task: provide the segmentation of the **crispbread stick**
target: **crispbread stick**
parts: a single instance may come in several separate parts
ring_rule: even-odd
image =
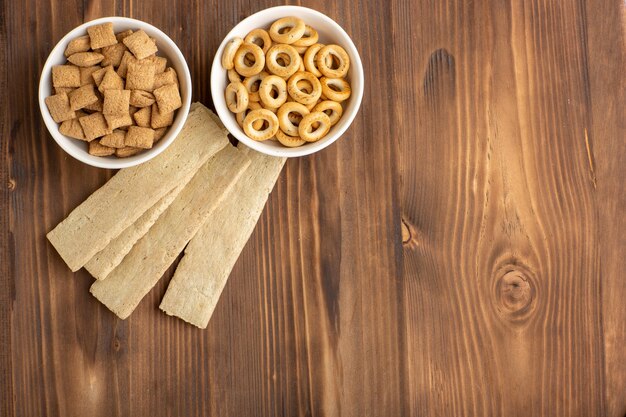
[[[183,128],[176,139],[167,150],[153,159],[137,166],[121,170],[77,208],[71,214],[46,236],[72,271],[76,271],[86,264],[94,255],[106,247],[109,242],[132,224],[147,210],[192,173],[196,171],[212,156],[229,143],[228,139],[213,121],[207,108],[199,104],[193,107]]]
[[[119,317],[123,319],[128,317],[146,294],[155,284],[214,210],[228,196],[234,185],[250,163],[250,159],[231,145],[227,145],[204,165],[184,188],[172,203],[161,215],[150,229],[133,247],[126,257],[104,280],[96,281],[91,288],[91,293]]]
[[[228,129],[225,127],[219,117],[215,113],[211,112],[210,115],[213,120],[224,133],[226,135],[230,134],[229,133]]]
[[[200,328],[206,328],[229,275],[254,228],[284,164],[285,158],[271,157],[246,148],[241,152],[246,152],[252,162],[236,184],[233,191],[207,220],[190,242],[159,307],[168,314],[176,316]]]
[[[130,226],[114,239],[102,250],[87,262],[85,268],[95,279],[105,279],[108,274],[119,264],[132,248],[135,243],[145,234],[158,218],[163,211],[169,206],[186,184],[189,181],[184,181],[184,183],[176,187],[162,198]]]

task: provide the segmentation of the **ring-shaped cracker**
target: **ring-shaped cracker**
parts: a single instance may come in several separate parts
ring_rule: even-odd
[[[269,30],[269,34],[273,41],[283,44],[291,44],[297,41],[305,34],[306,26],[303,20],[297,17],[289,16],[276,20],[271,26]],[[282,33],[280,32],[284,29],[288,29]]]
[[[318,42],[319,36],[317,31],[309,25],[305,25],[305,29],[304,33],[301,38],[292,44],[296,47],[308,47]]]
[[[303,58],[303,62],[305,69],[313,74],[318,78],[324,75],[318,70],[317,65],[315,59],[317,54],[325,45],[318,43],[309,47],[305,53]]]
[[[245,111],[248,106],[249,99],[248,92],[245,87],[242,83],[230,83],[225,90],[225,99],[227,106],[231,112],[235,113],[239,113]]]
[[[346,80],[339,78],[333,78],[323,77],[319,80],[322,89],[322,93],[330,100],[340,102],[344,101],[350,97],[351,93],[351,89],[350,85]],[[336,87],[334,89],[330,87]]]
[[[290,122],[297,126],[302,119],[302,115],[298,113],[291,112],[287,114]],[[294,100],[290,95],[287,100],[287,103],[292,103],[290,102],[298,103],[298,102]],[[308,108],[306,105],[305,108],[306,106],[308,110]]]
[[[298,130],[299,136],[304,140],[308,142],[316,142],[325,136],[330,129],[331,125],[329,117],[324,112],[312,112],[303,117],[303,118],[299,125]]]
[[[271,47],[266,56],[266,62],[268,70],[273,74],[285,78],[289,77],[299,70],[301,58],[298,53],[291,45],[278,44]],[[283,56],[289,58],[289,63],[285,65],[281,65],[278,60],[280,54],[284,64],[284,60]]]
[[[234,65],[237,72],[244,77],[249,77],[259,73],[262,71],[265,65],[265,56],[261,48],[255,44],[249,43],[243,43],[239,48],[235,54],[234,61]],[[254,59],[254,63],[246,62],[247,54],[251,54]]]
[[[241,82],[244,80],[243,79],[240,74],[238,74],[234,68],[227,70],[227,72],[228,78],[230,82]]]
[[[294,124],[295,120],[290,119],[290,115],[292,112],[301,116],[300,122],[303,118],[311,112],[305,106],[300,103],[294,102],[287,102],[279,108],[277,113],[280,129],[288,135],[294,137],[299,135],[298,130],[298,125]]]
[[[307,142],[303,140],[298,136],[293,137],[286,134],[280,129],[276,133],[275,137],[283,146],[290,147],[298,147],[303,145]]]
[[[300,122],[301,121],[303,116],[302,115],[291,112],[288,114],[288,118],[291,123],[297,126]]]
[[[269,106],[261,101],[257,102],[260,104],[262,108],[266,109],[276,114],[278,110],[278,108],[273,107]]]
[[[259,97],[261,102],[272,108],[278,108],[286,102],[288,95],[285,79],[275,75],[268,75],[262,79],[258,92]],[[271,93],[274,88],[277,92],[277,97],[272,97]]]
[[[235,114],[236,120],[239,126],[243,129],[243,122],[245,118],[250,111],[263,108],[258,102],[254,102],[250,101],[247,109],[242,112]],[[252,125],[256,130],[261,129],[263,122],[262,120],[258,120]]]
[[[312,92],[313,88],[312,84],[307,80],[305,79],[300,79],[296,84],[298,88],[299,89],[304,92],[309,94]]]
[[[297,51],[299,55],[303,56],[306,52],[308,49],[308,47],[306,46],[293,46],[296,51]]]
[[[279,123],[276,115],[267,109],[257,109],[248,113],[243,122],[243,129],[247,136],[252,139],[258,141],[263,141],[269,139],[274,136],[279,129]],[[255,122],[260,121],[267,122],[267,126],[265,129],[261,130],[254,128]]]
[[[313,108],[312,112],[322,112],[328,115],[330,120],[331,126],[333,126],[338,122],[341,117],[343,113],[343,108],[340,103],[330,100],[326,100],[321,102],[320,102]]]
[[[325,76],[331,78],[342,78],[347,75],[350,65],[350,58],[344,49],[340,46],[332,44],[325,46],[319,50],[315,57],[315,62],[319,71]],[[337,69],[332,68],[333,63],[333,59],[328,60],[328,57],[337,59],[338,65]]]
[[[252,59],[251,59],[246,55],[243,60],[244,64],[249,67],[253,66],[255,63],[256,62]]]
[[[249,100],[253,102],[257,102],[260,100],[259,95],[259,90],[253,91],[253,87],[255,83],[260,82],[269,75],[267,72],[263,71],[250,77],[246,77],[242,82],[242,83],[246,88],[248,92],[249,96]]]
[[[267,31],[263,29],[258,28],[249,32],[244,39],[245,42],[252,43],[262,48],[263,53],[267,53],[267,52],[272,45],[272,41]],[[257,41],[261,40],[261,46]]]
[[[322,100],[318,99],[317,101],[312,102],[309,104],[303,104],[308,110],[312,111],[312,109]],[[298,102],[298,101],[294,99],[290,95],[287,101],[290,102]],[[300,104],[302,104],[301,102]]]
[[[224,48],[223,55],[222,53],[221,63],[223,68],[229,70],[234,67],[234,58],[237,51],[244,41],[240,37],[236,37],[229,41]]]
[[[321,82],[312,73],[299,71],[290,77],[287,83],[288,93],[297,101],[306,105],[317,102],[322,93]],[[312,91],[308,92],[301,90],[298,86],[298,81],[305,80],[309,82],[312,87]]]

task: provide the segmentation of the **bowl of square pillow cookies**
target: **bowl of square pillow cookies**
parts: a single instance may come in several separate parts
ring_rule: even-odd
[[[178,47],[166,34],[150,24],[134,19],[119,17],[107,17],[88,22],[72,30],[54,47],[42,70],[39,87],[39,105],[44,122],[53,139],[71,156],[89,165],[102,168],[117,169],[138,165],[157,156],[172,143],[183,126],[189,112],[192,90],[190,73],[185,59]]]

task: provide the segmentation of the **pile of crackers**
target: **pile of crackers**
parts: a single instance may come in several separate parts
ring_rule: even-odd
[[[159,308],[169,315],[176,316],[200,328],[206,328],[230,273],[254,228],[286,160],[264,155],[240,145],[234,148],[227,138],[227,132],[217,116],[201,104],[194,103],[185,124],[176,139],[163,153],[143,164],[121,170],[77,208],[46,236],[73,272],[83,267],[96,279],[89,292],[122,319],[128,318],[144,297],[184,250],[183,255]]]
[[[89,143],[88,151],[91,155],[126,157],[136,154],[145,149],[149,149],[164,136],[174,121],[176,110],[182,107],[178,77],[175,70],[168,66],[167,58],[159,56],[156,42],[142,30],[128,30],[115,34],[111,22],[92,26],[87,29],[88,34],[71,40],[65,51],[68,63],[52,67],[52,83],[55,94],[44,99],[54,121],[60,123],[59,130],[61,134]]]

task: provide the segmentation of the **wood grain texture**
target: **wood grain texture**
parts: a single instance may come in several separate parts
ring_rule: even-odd
[[[362,109],[344,138],[317,155],[288,161],[256,229],[236,265],[206,331],[159,312],[158,307],[174,268],[170,269],[127,321],[120,321],[88,293],[92,280],[85,270],[71,274],[44,235],[113,174],[85,166],[63,153],[47,133],[36,102],[38,76],[50,50],[63,35],[84,21],[108,15],[134,16],[162,28],[182,49],[193,76],[194,99],[210,106],[209,75],[214,52],[224,36],[241,18],[275,4],[269,1],[134,1],[3,1],[0,7],[0,105],[5,110],[0,123],[0,414],[11,416],[172,416],[274,415],[437,416],[624,416],[626,412],[626,294],[625,271],[626,157],[625,10],[620,0],[491,2],[487,0],[300,2],[332,17],[346,29],[360,51],[367,79]]]
[[[598,183],[623,196],[624,165],[600,173],[598,164],[619,165],[617,156],[602,155],[610,161],[599,160],[592,151],[598,146],[624,146],[623,80],[617,80],[596,91],[607,105],[617,107],[614,119],[594,118],[590,79],[589,52],[600,40],[587,35],[599,28],[588,25],[586,4],[575,2],[511,2],[504,5],[485,1],[455,2],[453,7],[422,1],[395,5],[393,26],[398,34],[415,30],[414,36],[398,38],[394,57],[399,67],[413,66],[414,71],[399,74],[398,85],[416,87],[401,90],[395,114],[402,115],[402,109],[416,108],[416,118],[397,117],[399,130],[417,132],[424,140],[404,136],[400,144],[401,206],[406,229],[403,256],[403,275],[409,363],[410,408],[423,415],[624,415],[624,395],[623,350],[604,338],[603,331],[623,339],[624,292],[618,264],[625,247],[620,233],[602,234],[602,221],[624,223],[623,199],[598,194]],[[602,29],[616,41],[611,48],[617,55],[604,58],[618,67],[624,52],[619,21]],[[606,285],[618,294],[612,302],[602,292]],[[603,266],[602,246],[609,247],[608,262]],[[613,10],[607,7],[599,16],[618,13],[616,3]],[[607,354],[618,367],[604,368]],[[595,67],[598,78],[611,69]],[[422,24],[416,26],[412,17],[419,14]],[[613,131],[599,131],[606,121]]]
[[[626,68],[626,9],[623,4],[612,4],[608,2],[597,5],[587,4],[585,11],[588,20],[587,35],[589,98],[592,105],[590,115],[592,123],[587,136],[592,139],[589,159],[597,185],[599,254],[602,294],[602,326],[604,334],[604,359],[606,395],[606,414],[613,416],[626,416],[626,362],[625,358],[626,334],[626,282],[624,278],[626,269],[626,236],[623,232],[626,228],[626,193],[624,189],[626,160],[626,79],[620,69]]]
[[[9,176],[10,155],[9,146],[9,137],[12,133],[12,117],[8,111],[4,111],[0,121],[0,272],[0,415],[4,416],[12,413],[13,409],[12,364],[11,337],[11,315],[14,298],[12,268],[13,254],[11,250],[12,246],[12,238],[9,223],[10,191],[15,187]],[[7,91],[7,73],[6,68],[8,59],[8,39],[7,34],[6,11],[4,7],[0,9],[0,69],[0,90]],[[0,96],[0,108],[6,109],[8,98],[6,94]]]

